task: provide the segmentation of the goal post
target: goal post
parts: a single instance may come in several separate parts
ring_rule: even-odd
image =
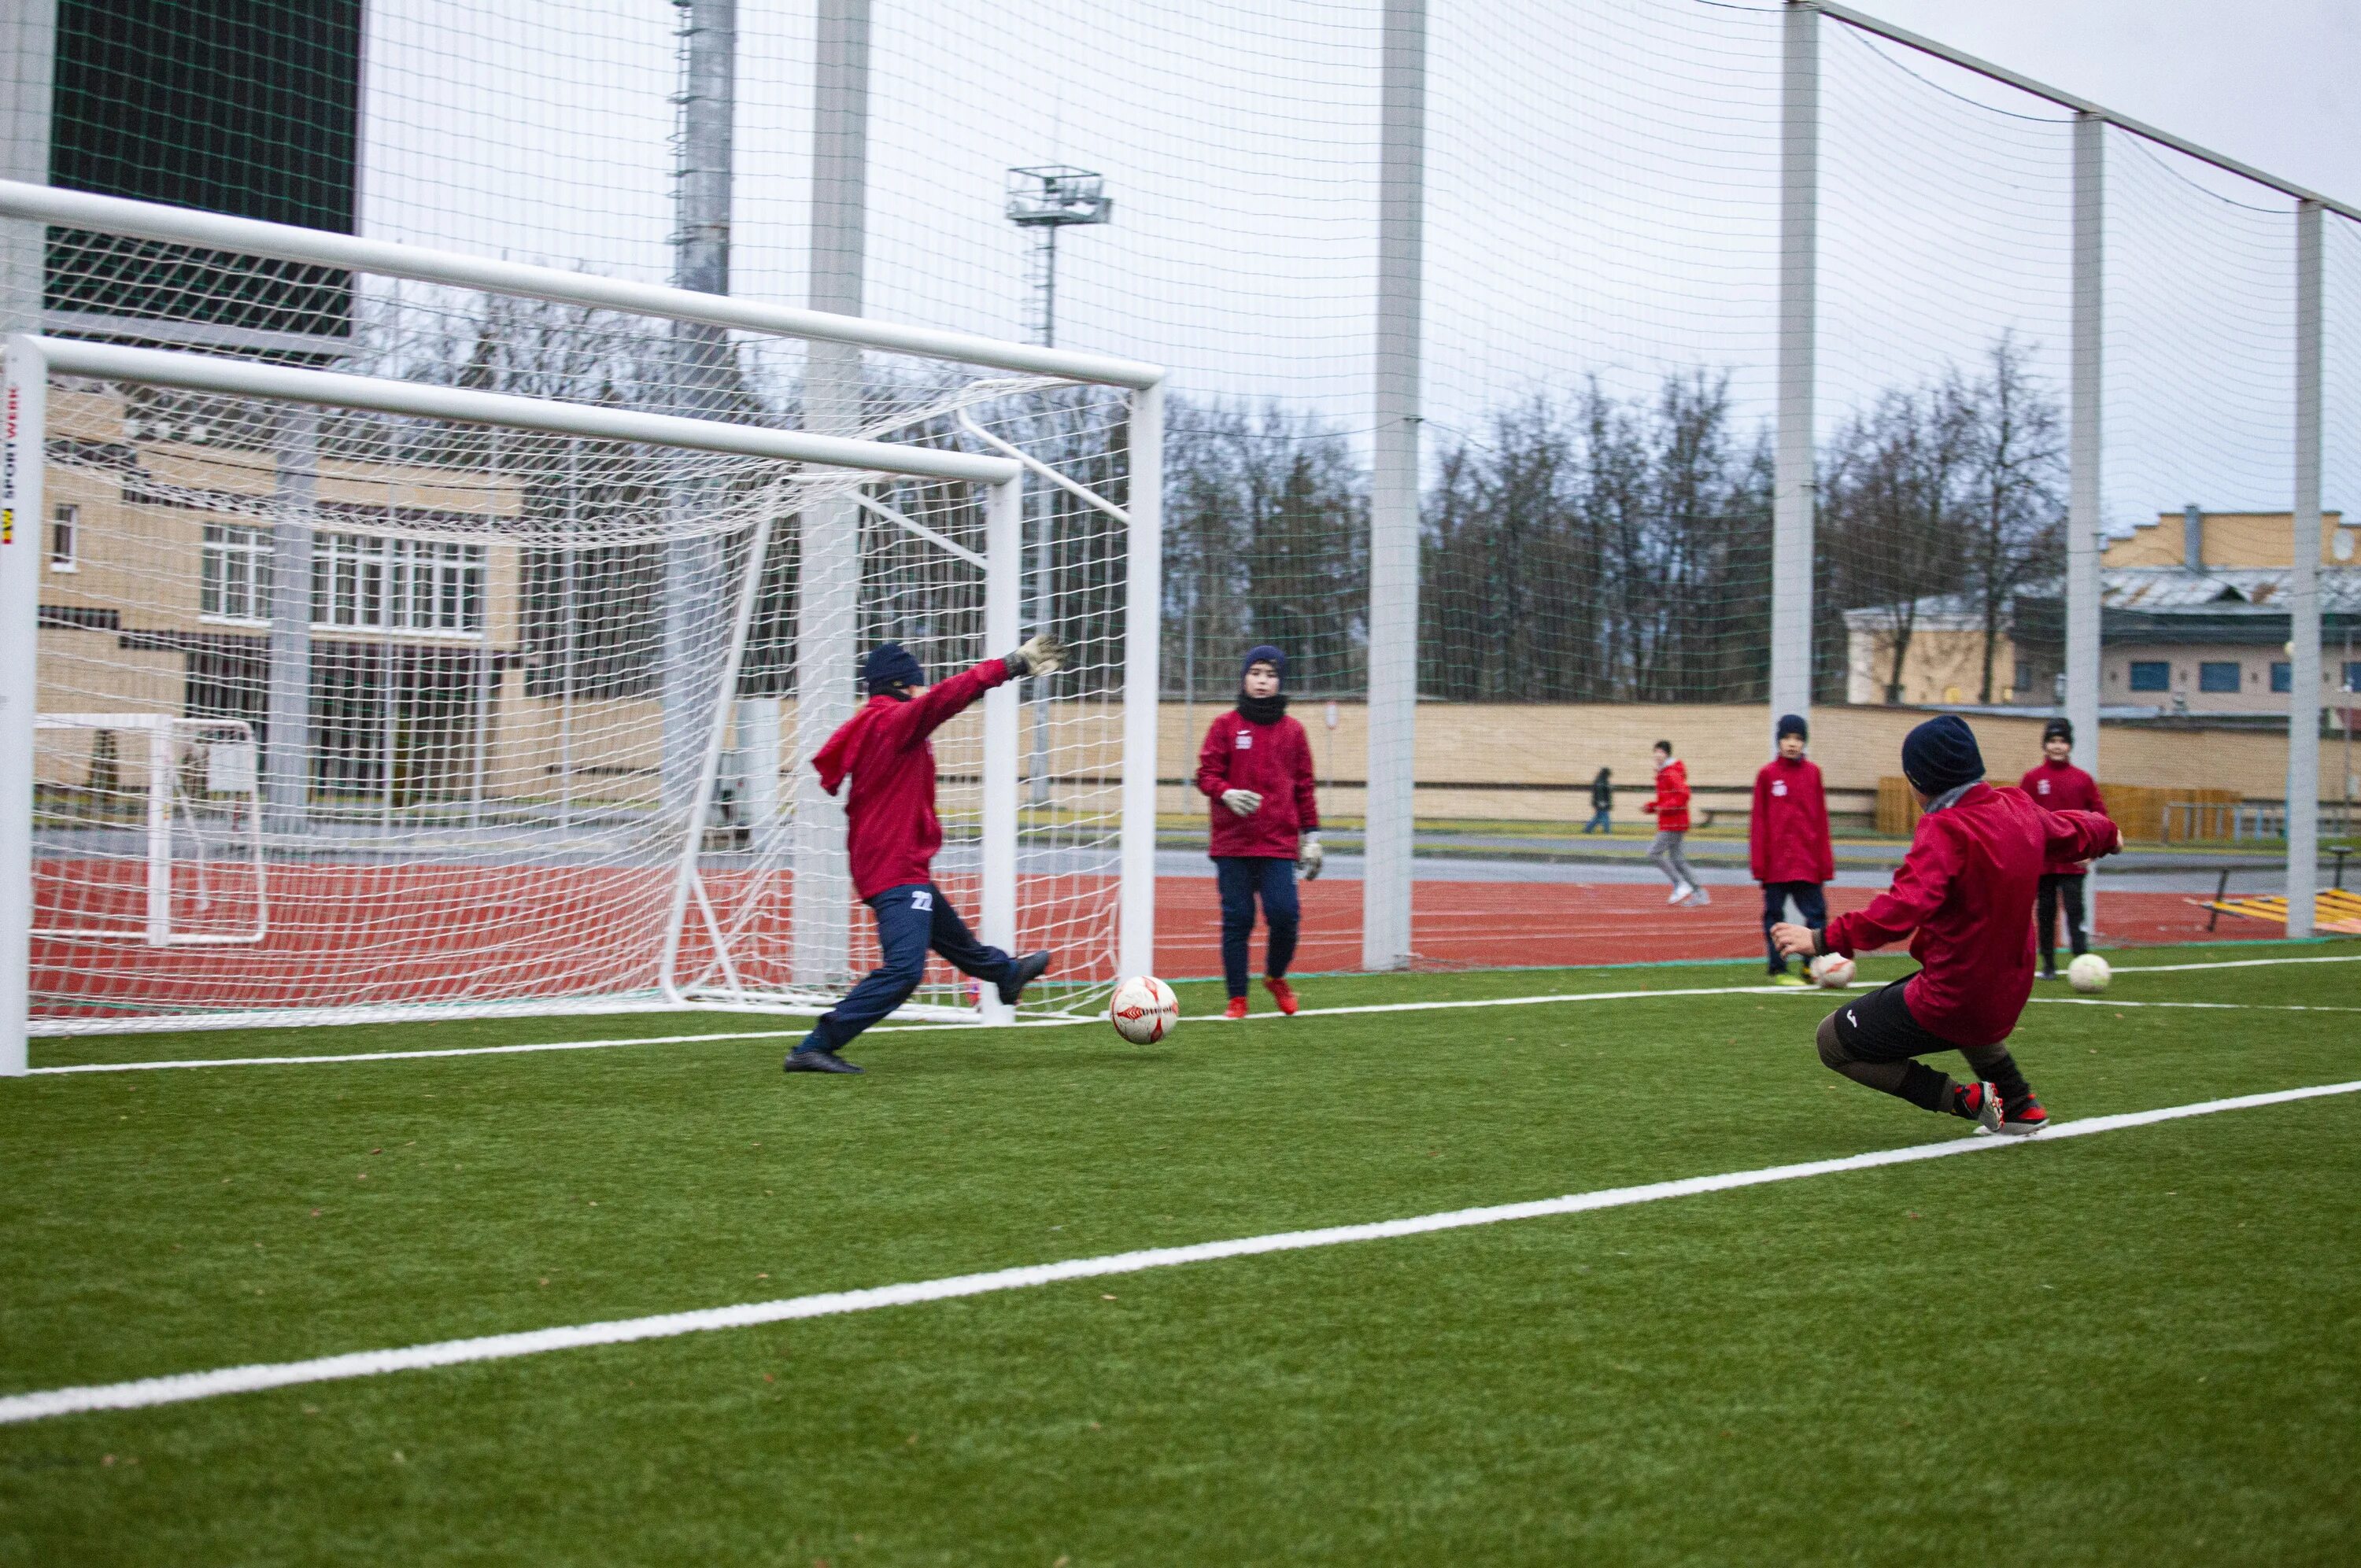
[[[1023,640],[1025,488],[1040,458],[944,437],[977,411],[1055,390],[1042,380],[955,383],[858,438],[212,355],[24,334],[7,343],[6,539],[0,550],[0,659],[42,676],[0,693],[0,1073],[25,1071],[27,1035],[700,1005],[816,1012],[861,968],[814,984],[787,956],[796,921],[855,921],[853,910],[796,906],[781,713],[793,704],[795,563],[808,519],[860,519],[859,640],[905,639],[939,673]],[[1131,489],[1073,548],[1076,562],[1116,561],[1132,580],[1033,585],[1038,613],[1098,616],[1083,677],[1060,695],[1058,795],[1047,809],[1019,804],[1019,718],[1014,688],[995,689],[966,732],[945,732],[947,852],[989,942],[1069,945],[1082,959],[1036,1010],[1081,1006],[1152,951],[1154,817],[1156,441],[1141,433],[1160,412],[1152,380],[1092,417],[1119,421]],[[203,727],[245,735],[263,758],[297,742],[216,709],[288,631],[301,651],[311,715],[294,772],[302,796],[286,824],[250,800],[255,929],[237,969],[192,942],[135,942],[50,922],[37,900],[172,873],[173,834],[150,828],[138,856],[38,810],[42,703],[58,729]],[[686,592],[661,573],[665,538],[702,538],[719,583],[691,607],[695,665],[650,683],[646,598]],[[41,536],[54,489],[85,499],[79,535],[97,551],[117,519],[112,600],[49,607]],[[691,697],[699,745],[691,800],[668,814],[653,775],[650,707]],[[936,977],[912,1011],[943,1020],[1007,1021],[991,992]],[[288,628],[276,541],[302,534],[310,624]],[[651,501],[655,490],[701,496],[701,511]],[[292,459],[286,429],[312,432]]]

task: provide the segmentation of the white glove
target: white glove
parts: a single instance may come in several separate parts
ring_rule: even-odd
[[[1259,793],[1244,789],[1228,789],[1220,797],[1222,804],[1241,818],[1249,816],[1258,810],[1263,799]]]
[[[1320,874],[1323,864],[1324,853],[1316,833],[1307,833],[1300,839],[1297,871],[1299,880],[1306,882],[1316,880]]]
[[[1038,633],[1004,658],[1011,675],[1047,675],[1062,667],[1067,654],[1066,645],[1052,633]]]

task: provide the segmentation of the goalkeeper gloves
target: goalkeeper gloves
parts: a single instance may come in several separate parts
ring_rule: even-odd
[[[1302,835],[1299,847],[1299,853],[1296,864],[1299,880],[1306,882],[1316,880],[1320,874],[1323,865],[1324,852],[1315,832]]]
[[[1241,817],[1249,816],[1257,810],[1262,803],[1262,795],[1255,791],[1235,788],[1224,791],[1220,797],[1222,804]]]
[[[1045,675],[1062,668],[1067,653],[1066,645],[1052,633],[1037,634],[1013,652],[1005,656],[1005,663],[1011,676]]]

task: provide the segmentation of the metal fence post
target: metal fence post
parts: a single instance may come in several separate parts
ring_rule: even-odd
[[[1816,349],[1817,223],[1819,11],[1814,0],[1789,0],[1784,28],[1778,356],[1769,674],[1770,719],[1790,712],[1808,717],[1813,695],[1813,562],[1817,497],[1814,420]]]
[[[2317,887],[2321,633],[2318,572],[2322,543],[2323,411],[2323,209],[2317,202],[2304,199],[2296,210],[2297,250],[2295,486],[2289,602],[2290,631],[2290,676],[2286,816],[2288,934],[2290,938],[2312,937]]]
[[[2070,459],[2064,623],[2065,716],[2073,727],[2077,762],[2097,780],[2101,764],[2102,621],[2103,590],[2100,569],[2105,537],[2102,512],[2103,323],[2103,189],[2106,122],[2100,115],[2079,112],[2073,125],[2072,235],[2070,397]],[[2094,937],[2100,929],[2096,895],[2099,871],[2094,863],[2085,883],[2087,930]]]

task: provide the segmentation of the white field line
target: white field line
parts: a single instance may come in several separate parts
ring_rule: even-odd
[[[2305,1013],[2361,1013],[2361,1006],[2345,1006],[2326,1004],[2294,1004],[2243,1003],[2182,1001],[2144,1002],[2115,999],[2099,995],[2069,997],[2032,997],[2028,1002],[2038,1004],[2090,1006],[2095,1007],[2281,1011]]]
[[[30,1075],[58,1075],[246,1066],[302,1066],[596,1049],[642,1045],[783,1038],[803,1036],[807,1029],[773,1030],[532,1043],[471,1047],[248,1058],[167,1059],[32,1067]],[[1448,1000],[1301,1009],[1299,1018],[1646,999],[1727,995],[1813,996],[1825,993],[1818,988],[1752,985],[1547,994],[1518,997]],[[2323,957],[2296,957],[2114,969],[2114,975],[2287,965],[2361,961],[2361,954]],[[983,1027],[965,1024],[884,1025],[867,1033],[937,1032]],[[1098,1014],[1077,1017],[1027,1020],[1014,1026],[1027,1028],[1065,1027],[1099,1022]],[[1280,1014],[1250,1014],[1245,1023],[1278,1019]],[[2139,1003],[2222,1007],[2263,1004]],[[1858,981],[1852,989],[1873,989],[1883,981]],[[2039,1002],[2081,1002],[2081,998],[2036,998]],[[1232,1020],[1206,1017],[1193,1022],[1219,1025]]]
[[[287,1387],[650,1340],[1009,1291],[1071,1280],[1096,1278],[1243,1256],[1304,1250],[1594,1211],[2090,1135],[2213,1113],[2361,1091],[2361,1080],[2057,1123],[2036,1138],[1971,1136],[1834,1158],[1385,1221],[1116,1254],[902,1284],[271,1364],[259,1364],[104,1385],[73,1387],[0,1397],[0,1425],[96,1410],[138,1409]]]

